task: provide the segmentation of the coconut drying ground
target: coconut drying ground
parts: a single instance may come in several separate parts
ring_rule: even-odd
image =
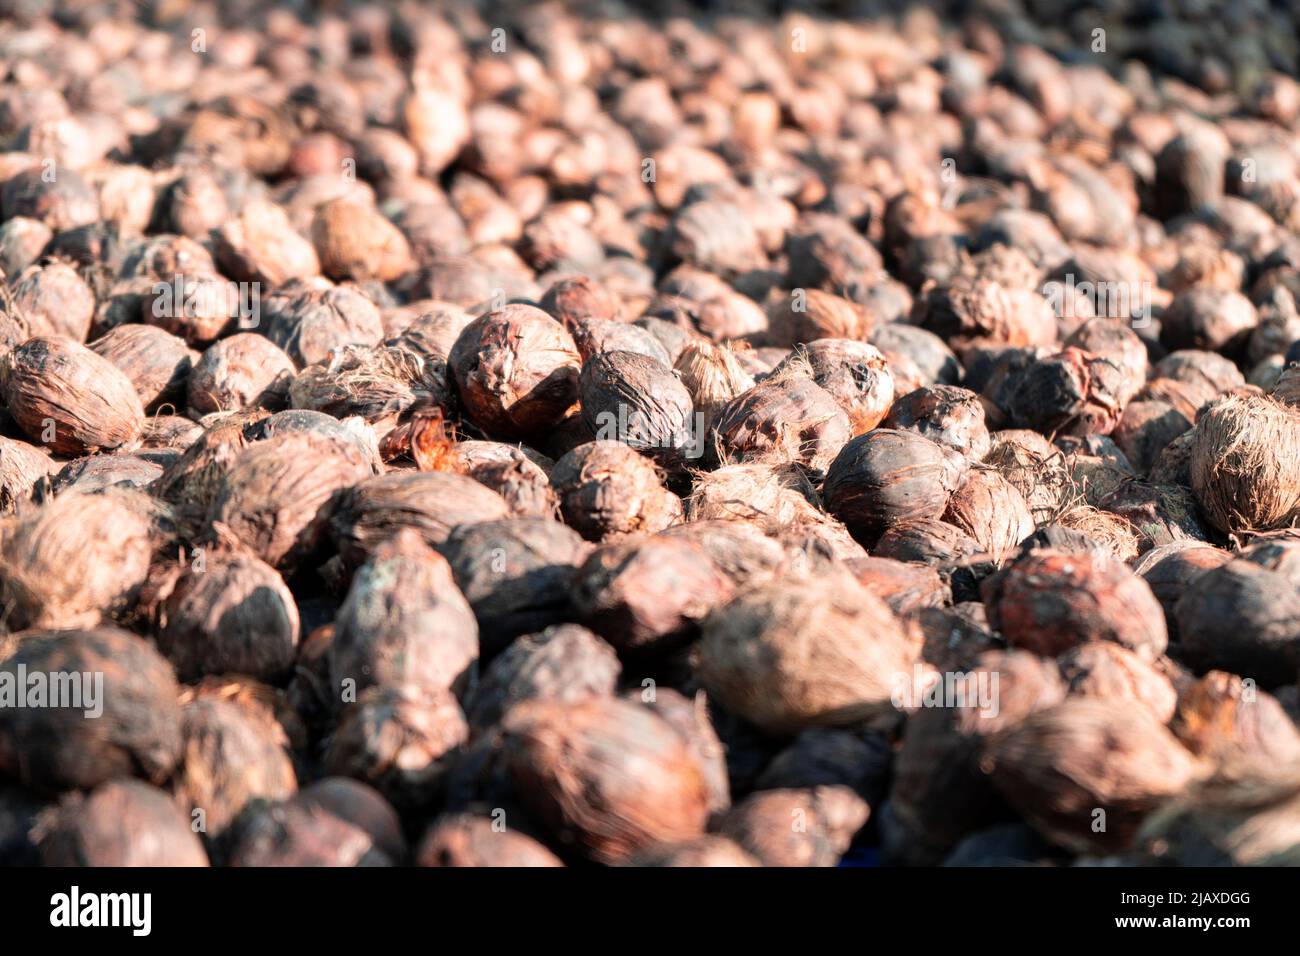
[[[738,866],[1300,863],[1300,367],[1300,96],[1292,15],[1264,4],[988,3],[847,5],[823,15],[619,4],[12,2],[0,11],[0,863],[66,865]]]

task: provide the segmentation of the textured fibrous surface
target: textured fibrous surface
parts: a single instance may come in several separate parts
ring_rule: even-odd
[[[831,394],[795,368],[788,368],[782,375],[775,375],[736,397],[720,409],[714,421],[709,452],[723,462],[752,461],[771,463],[795,462],[820,471],[825,470],[852,434],[849,417]]]
[[[122,780],[106,783],[85,796],[73,795],[68,798],[39,823],[39,842],[42,861],[46,866],[69,867],[206,867],[210,863],[199,837],[191,827],[189,819],[166,792],[139,781]]]
[[[1297,862],[1300,683],[1300,9],[1293,4],[881,1],[793,10],[756,0],[659,4],[362,3],[0,1],[0,863],[545,866],[1276,864]]]
[[[478,627],[469,604],[455,583],[450,566],[411,529],[404,529],[377,547],[354,577],[348,594],[338,613],[329,650],[330,671],[336,691],[347,682],[356,691],[370,686],[415,687],[437,691],[464,687],[478,655]]]
[[[416,853],[415,865],[430,867],[562,867],[562,861],[546,847],[527,835],[512,831],[490,818],[472,816],[467,814],[454,814],[438,818],[423,837]]]
[[[680,520],[684,511],[681,500],[665,488],[653,463],[623,443],[605,440],[580,445],[557,462],[551,474],[564,519],[588,540],[599,541],[608,536],[659,531]]]
[[[934,442],[911,432],[880,428],[857,437],[844,446],[829,467],[823,492],[828,510],[856,534],[866,539],[875,539],[891,526],[907,520],[941,517],[965,469],[965,460]]]
[[[157,539],[157,529],[147,513],[151,500],[141,493],[115,489],[111,493],[93,494],[63,493],[53,502],[20,516],[0,540],[0,587],[9,628],[46,627],[57,628],[93,626],[128,607],[144,583]]]
[[[1050,549],[1031,550],[985,583],[984,594],[991,620],[1011,644],[1051,657],[1086,641],[1110,640],[1148,660],[1158,658],[1166,649],[1167,637],[1163,611],[1147,583],[1118,561],[1095,552],[1068,553]]]
[[[111,362],[82,345],[61,337],[34,337],[0,358],[0,391],[9,414],[28,436],[57,453],[72,454],[114,450],[138,441],[144,426],[143,406],[131,379]]]
[[[382,543],[402,529],[413,529],[430,546],[440,546],[456,526],[509,517],[509,507],[500,495],[465,476],[441,472],[395,471],[352,484],[340,497],[331,520],[333,534],[344,562],[353,566],[360,564]]]
[[[1197,760],[1157,719],[1141,709],[1117,709],[1105,701],[1076,698],[1033,714],[992,740],[982,766],[1012,803],[1043,832],[1067,847],[1121,850],[1130,844],[1145,815],[1179,792],[1202,772]],[[1105,813],[1105,827],[1094,827],[1098,809]]]
[[[283,435],[254,444],[242,451],[219,480],[207,513],[211,522],[220,522],[263,560],[275,567],[289,565],[312,552],[324,537],[327,507],[335,493],[356,483],[368,474],[369,464],[354,446],[334,438],[321,438],[309,433]]]
[[[461,398],[471,419],[482,427],[506,438],[522,438],[538,434],[556,423],[577,398],[581,360],[571,336],[560,324],[535,306],[510,305],[480,317],[465,327],[453,346],[448,360]]]
[[[896,674],[909,671],[919,651],[919,644],[882,600],[845,575],[836,577],[775,582],[744,591],[705,620],[697,668],[701,682],[720,703],[770,733],[787,734],[818,724],[853,724],[889,708]]]
[[[181,749],[181,717],[176,680],[170,665],[143,638],[115,629],[23,632],[0,668],[12,683],[23,673],[63,673],[79,677],[80,694],[70,693],[64,706],[0,707],[0,768],[23,784],[43,793],[91,788],[119,777],[139,776],[153,783],[163,783],[176,763]],[[85,715],[100,711],[92,720]]]
[[[568,707],[542,701],[520,710],[508,726],[505,761],[523,799],[541,817],[564,832],[577,847],[600,862],[616,863],[653,844],[693,838],[703,833],[708,813],[708,791],[702,771],[691,757],[687,740],[671,725],[641,705],[615,699],[592,698]]]
[[[697,635],[700,623],[711,610],[732,596],[731,580],[717,568],[702,547],[679,537],[632,537],[596,549],[578,569],[572,583],[572,604],[582,621],[613,644],[621,653],[631,656],[660,653],[683,644]]]
[[[1192,489],[1205,516],[1218,530],[1228,533],[1268,530],[1291,524],[1300,514],[1300,412],[1263,397],[1245,395],[1226,398],[1207,409],[1198,421],[1192,438],[1189,474]]]

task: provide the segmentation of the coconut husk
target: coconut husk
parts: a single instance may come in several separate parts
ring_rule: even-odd
[[[143,408],[131,380],[116,366],[84,346],[64,338],[33,337],[0,357],[0,391],[9,415],[27,435],[56,453],[75,455],[129,447],[138,442],[144,426]]]
[[[790,734],[811,726],[856,723],[890,710],[891,674],[909,669],[920,649],[917,641],[882,600],[849,577],[844,575],[776,581],[745,591],[706,618],[696,667],[699,680],[715,701],[772,735]],[[799,681],[791,683],[786,675],[799,673]]]
[[[702,834],[708,817],[708,786],[685,738],[673,726],[642,705],[612,698],[593,697],[571,705],[541,700],[519,708],[508,725],[504,748],[505,763],[519,796],[551,832],[600,863],[620,863],[653,844],[690,839]]]

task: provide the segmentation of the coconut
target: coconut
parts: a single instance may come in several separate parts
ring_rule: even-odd
[[[330,353],[326,362],[308,367],[292,381],[288,389],[290,404],[295,408],[322,411],[338,418],[359,416],[382,431],[390,430],[403,414],[417,404],[444,409],[450,407],[451,395],[445,365],[436,361],[428,361],[405,350],[394,348],[371,349],[353,346],[345,346]]]
[[[1094,355],[1074,347],[1069,347],[1060,353],[1029,362],[1022,367],[1009,368],[989,381],[983,393],[995,415],[995,422],[1014,428],[1030,428],[1045,433],[1083,436],[1109,434],[1118,422],[1123,410],[1122,395],[1127,387],[1123,370],[1109,358]]]
[[[1231,554],[1204,542],[1187,539],[1180,539],[1148,550],[1134,566],[1134,570],[1146,580],[1164,610],[1172,645],[1178,641],[1177,620],[1174,610],[1179,599],[1202,573],[1225,563],[1233,558]]]
[[[103,784],[88,794],[69,795],[37,824],[42,864],[54,867],[207,867],[209,862],[202,843],[191,827],[191,822],[166,792],[139,781],[121,780]]]
[[[1139,481],[1129,481],[1100,500],[1099,504],[1104,510],[1127,520],[1136,536],[1139,551],[1143,552],[1177,540],[1190,539],[1203,541],[1209,536],[1197,517],[1195,501],[1190,491],[1183,487],[1174,485],[1156,485]]]
[[[396,280],[415,267],[407,240],[400,230],[374,207],[346,197],[327,202],[318,208],[311,229],[312,242],[319,257],[321,272],[338,281],[375,279],[385,282]]]
[[[689,743],[673,726],[642,705],[612,698],[593,697],[569,704],[540,700],[518,708],[508,726],[505,743],[505,763],[519,795],[556,836],[598,861],[609,864],[622,862],[653,844],[690,839],[703,833],[708,813],[708,789],[702,771],[691,755]]]
[[[1154,660],[1164,652],[1167,641],[1163,612],[1147,584],[1120,562],[1095,552],[1068,553],[1051,549],[1030,550],[984,583],[983,591],[991,622],[1011,644],[1051,657],[1087,641],[1109,640],[1136,653],[1146,660]]]
[[[1182,692],[1170,728],[1192,752],[1223,767],[1238,768],[1249,766],[1265,769],[1291,766],[1300,755],[1300,731],[1276,698],[1260,689],[1250,680],[1220,671],[1211,671]]]
[[[693,840],[671,843],[655,844],[636,854],[627,861],[630,866],[645,867],[757,867],[763,864],[729,838],[715,835],[705,835]]]
[[[591,548],[576,532],[553,520],[541,518],[512,518],[467,524],[454,529],[438,549],[448,561],[457,582],[476,615],[483,649],[487,655],[504,648],[515,638],[569,619],[570,592],[580,563]]]
[[[130,324],[112,329],[90,345],[91,350],[110,361],[125,373],[135,387],[145,411],[167,404],[177,404],[184,396],[186,385],[198,356],[184,341],[159,328],[150,325]]]
[[[557,423],[577,398],[580,357],[569,333],[547,314],[532,306],[514,304],[483,315],[465,327],[452,349],[448,362],[462,401],[472,421],[496,438],[521,438],[541,434]]]
[[[182,699],[182,752],[173,783],[177,799],[210,838],[218,838],[253,799],[279,800],[290,797],[298,788],[293,766],[286,749],[287,740],[266,712],[231,701],[194,694],[187,690]]]
[[[283,405],[295,370],[292,361],[282,349],[260,334],[245,331],[222,339],[206,349],[195,364],[188,382],[188,402],[191,413],[197,416],[216,412],[238,410],[253,404],[273,408]]]
[[[870,809],[866,802],[847,786],[826,786],[807,789],[766,790],[753,794],[733,809],[722,822],[721,831],[766,866],[805,867],[829,867],[837,865],[868,818]]]
[[[1197,670],[1220,669],[1253,678],[1267,686],[1293,682],[1300,668],[1300,542],[1264,540],[1248,547],[1231,560],[1198,576],[1193,586],[1186,589],[1175,607],[1182,657]]]
[[[900,397],[925,385],[938,384],[956,384],[961,378],[962,368],[956,356],[942,339],[927,330],[899,322],[890,322],[879,326],[872,332],[870,340],[885,356],[895,384],[895,396]]]
[[[1231,866],[1295,866],[1300,859],[1300,776],[1286,766],[1248,771],[1234,770],[1197,783],[1149,817],[1138,836],[1139,859],[1150,864],[1204,867]]]
[[[998,472],[990,468],[970,469],[949,499],[944,518],[971,536],[987,554],[998,560],[1014,549],[1036,529],[1028,504],[1017,488]]]
[[[573,581],[572,603],[582,622],[606,639],[627,659],[661,655],[693,640],[705,615],[731,597],[732,585],[698,545],[678,538],[632,537],[596,549],[584,562]]]
[[[43,264],[31,266],[12,279],[12,299],[8,306],[17,310],[27,322],[32,335],[62,336],[80,343],[85,341],[90,331],[96,306],[94,293],[73,267],[64,261],[48,260]]]
[[[159,327],[183,339],[192,346],[204,347],[242,323],[256,323],[257,304],[237,285],[214,273],[180,273],[166,276],[153,283],[143,298],[139,317],[142,321]]]
[[[1168,444],[1192,428],[1192,422],[1172,405],[1164,401],[1140,400],[1128,404],[1113,433],[1113,438],[1140,475],[1149,473]]]
[[[400,819],[392,806],[373,787],[353,779],[333,776],[321,779],[299,791],[291,802],[308,809],[322,810],[342,821],[360,829],[369,835],[376,846],[394,861],[403,860],[407,854],[406,840],[402,831]]]
[[[422,411],[416,413],[403,428],[409,429],[410,450],[419,470],[451,472],[468,476],[501,495],[515,515],[544,518],[555,517],[559,510],[559,500],[546,472],[555,464],[536,452],[504,443],[481,441],[455,441],[448,437],[440,414],[435,410],[432,414]],[[385,445],[391,445],[396,435],[390,432]]]
[[[849,786],[872,805],[882,797],[893,757],[891,744],[885,734],[868,731],[832,728],[812,728],[801,733],[766,766],[756,782],[757,790],[808,789],[824,786]]]
[[[391,685],[371,687],[347,708],[325,751],[324,764],[329,772],[359,779],[373,786],[398,809],[414,812],[428,808],[437,793],[452,752],[468,739],[468,727],[456,699],[450,692],[427,686]]]
[[[921,388],[900,397],[894,404],[883,423],[884,427],[914,432],[953,449],[975,460],[983,458],[989,452],[991,439],[985,423],[985,412],[978,395],[964,388],[941,384]]]
[[[274,289],[290,280],[320,275],[320,261],[312,244],[296,232],[283,208],[271,202],[256,200],[244,205],[237,214],[217,224],[213,237],[215,258],[223,273],[238,281],[260,283]]]
[[[708,520],[739,520],[756,522],[766,530],[781,528],[797,522],[815,521],[822,517],[816,505],[816,492],[806,476],[797,465],[738,464],[725,466],[696,476],[693,489],[688,502],[688,515],[692,522]]]
[[[18,687],[19,693],[34,693],[30,674],[76,673],[83,675],[82,708],[41,706],[11,706],[0,707],[0,770],[32,789],[46,794],[74,788],[88,789],[118,777],[137,776],[154,783],[163,783],[176,763],[181,749],[181,716],[177,700],[178,687],[170,665],[144,639],[117,629],[31,631],[20,634],[13,652],[0,663],[0,672],[10,676],[5,683],[15,686],[21,672],[29,675],[27,687]],[[92,687],[84,685],[95,674],[103,674]]]
[[[703,428],[695,421],[692,396],[669,367],[652,358],[630,352],[617,351],[592,355],[583,367],[579,385],[584,424],[597,440],[617,440],[649,455],[667,466],[677,466],[689,458],[699,458],[703,453]]]
[[[1140,555],[1141,547],[1137,530],[1127,518],[1083,504],[1076,504],[1066,508],[1056,519],[1053,527],[1068,533],[1073,532],[1081,536],[1086,545],[1082,550],[1096,550],[1123,563],[1130,563]],[[1046,547],[1056,547],[1051,543],[1046,543]]]
[[[976,344],[995,344],[1015,347],[1050,343],[1056,336],[1055,319],[1046,301],[1035,293],[1008,289],[989,279],[956,278],[945,284],[934,284],[915,301],[912,322],[939,336],[951,346],[958,349]]]
[[[0,436],[0,515],[16,512],[22,504],[31,499],[36,484],[52,472],[57,467],[45,450],[22,441]]]
[[[893,675],[908,670],[919,651],[919,644],[882,600],[845,574],[774,582],[744,591],[705,619],[697,666],[699,681],[718,703],[773,735],[791,734],[810,726],[856,723],[889,710]]]
[[[739,461],[774,464],[794,461],[814,471],[824,471],[852,434],[849,418],[832,395],[814,382],[807,373],[808,365],[790,364],[781,374],[774,374],[722,407],[714,420],[710,456],[724,463]]]
[[[1161,341],[1171,349],[1202,349],[1232,355],[1242,354],[1259,319],[1256,310],[1249,299],[1234,289],[1221,289],[1204,286],[1193,286],[1177,295],[1161,317]]]
[[[4,533],[0,546],[0,591],[5,604],[7,625],[13,629],[91,627],[129,609],[144,582],[152,555],[162,539],[143,504],[150,501],[139,492],[115,489],[103,494],[66,493],[20,516]]]
[[[872,551],[874,556],[908,562],[916,562],[934,566],[952,566],[984,553],[983,546],[965,530],[955,524],[937,519],[920,518],[903,521],[891,526],[883,533]]]
[[[93,455],[71,461],[57,472],[49,486],[56,494],[72,489],[82,493],[91,493],[115,486],[145,489],[162,474],[163,466],[156,461],[133,455]]]
[[[666,366],[672,366],[672,360],[667,350],[652,333],[638,326],[614,319],[588,318],[579,319],[563,318],[563,322],[572,335],[584,363],[597,355],[610,352],[627,352],[640,355]]]
[[[992,740],[981,766],[1007,798],[1042,833],[1059,844],[1079,852],[1125,850],[1147,814],[1191,783],[1202,770],[1196,759],[1146,708],[1133,704],[1118,707],[1115,701],[1072,698],[1054,707],[1033,713]]]
[[[673,526],[660,533],[661,537],[677,539],[692,542],[702,548],[717,569],[737,587],[768,580],[784,568],[788,558],[779,543],[765,535],[758,525],[745,521],[706,519]]]
[[[908,563],[881,556],[871,556],[844,559],[844,565],[864,587],[883,599],[893,612],[902,618],[924,607],[938,607],[951,603],[952,597],[951,589],[940,572],[931,567]]]
[[[141,401],[130,379],[117,366],[84,346],[60,337],[34,337],[0,357],[0,393],[10,416],[27,435],[57,453],[75,455],[130,446],[139,440],[145,422]]]
[[[496,658],[484,673],[467,704],[467,711],[471,725],[478,729],[485,729],[499,722],[510,709],[532,700],[550,700],[562,703],[573,703],[590,696],[613,696],[621,667],[613,648],[596,635],[579,625],[563,624],[518,639]]]
[[[848,339],[817,339],[799,348],[777,366],[773,374],[779,377],[784,370],[797,363],[800,371],[805,360],[814,381],[834,398],[849,417],[852,434],[857,435],[875,428],[885,416],[894,400],[894,382],[884,355],[873,345]]]
[[[312,553],[323,540],[335,493],[363,481],[370,472],[370,464],[355,446],[335,438],[303,433],[281,435],[252,445],[240,453],[218,481],[208,509],[208,522],[224,524],[240,541],[264,561],[278,568],[291,568]]]
[[[874,541],[889,527],[902,521],[924,518],[940,518],[946,510],[950,495],[960,482],[966,463],[958,454],[912,432],[880,428],[848,441],[829,467],[823,490],[828,510],[843,522],[859,540]]]
[[[1024,497],[1036,524],[1041,525],[1052,520],[1059,512],[1069,493],[1070,477],[1061,451],[1036,432],[1025,430],[1008,430],[993,433],[989,451],[984,457],[984,462],[996,468]]]
[[[528,835],[500,827],[495,819],[464,814],[448,814],[436,818],[423,837],[416,853],[415,865],[425,867],[561,867],[564,863],[542,844]]]
[[[225,863],[233,867],[390,866],[393,862],[367,831],[324,808],[291,800],[279,803],[259,805],[241,817],[231,829]]]
[[[753,378],[744,370],[732,349],[724,345],[718,345],[705,341],[697,341],[685,346],[676,360],[674,368],[682,383],[690,394],[696,413],[702,416],[705,430],[710,428],[718,411],[730,401],[753,387]]]
[[[1121,383],[1116,389],[1120,404],[1127,404],[1141,389],[1147,380],[1148,352],[1141,338],[1125,323],[1106,318],[1096,318],[1086,322],[1065,340],[1064,345],[1076,347],[1088,353],[1110,360],[1122,372]]]
[[[276,683],[288,675],[295,662],[300,631],[299,614],[295,599],[277,572],[237,542],[227,541],[211,547],[194,548],[190,560],[162,568],[148,584],[142,603],[150,605],[158,647],[169,658],[181,679],[190,681],[206,674],[243,674]]]
[[[965,835],[1006,817],[1006,805],[978,766],[989,739],[1038,710],[1053,706],[1064,699],[1065,688],[1055,663],[1025,652],[996,650],[979,656],[973,667],[963,669],[968,690],[952,707],[922,707],[909,716],[895,763],[891,789],[881,822],[885,851],[890,859],[921,865],[940,862]]]
[[[344,564],[349,567],[357,567],[383,542],[405,527],[415,530],[430,547],[440,547],[456,526],[509,517],[509,507],[501,496],[468,477],[444,472],[393,472],[360,482],[341,494],[331,521],[331,530]]]
[[[179,458],[167,466],[152,488],[153,494],[173,506],[184,524],[195,525],[205,520],[210,504],[220,485],[221,480],[250,441],[245,432],[246,421],[240,416],[204,431],[189,445]],[[264,410],[253,414],[265,415]]]
[[[140,451],[174,451],[178,457],[203,435],[203,426],[180,415],[152,415],[144,421],[144,431],[140,437]]]
[[[551,477],[565,521],[589,541],[600,541],[606,537],[635,533],[655,533],[682,519],[682,501],[665,488],[654,464],[621,442],[597,441],[580,445],[556,462]]]
[[[379,344],[385,333],[376,305],[357,289],[350,286],[331,287],[325,280],[304,281],[293,280],[260,301],[261,330],[272,342],[281,347],[298,366],[308,366],[327,361],[330,351],[347,345],[373,346]]]
[[[775,295],[768,306],[768,328],[764,336],[765,344],[787,348],[824,339],[838,339],[864,341],[871,330],[873,321],[869,311],[857,303],[817,288],[798,288],[794,293]]]
[[[446,362],[456,340],[473,318],[467,312],[452,305],[429,300],[425,300],[404,308],[419,308],[419,314],[404,327],[399,334],[387,341],[387,345],[403,349],[428,359],[437,359]]]
[[[477,624],[468,602],[457,587],[449,564],[428,546],[415,529],[402,528],[372,549],[367,562],[355,574],[348,595],[338,612],[329,651],[329,668],[334,691],[353,694],[371,686],[463,691],[472,680],[479,649]]]
[[[1203,412],[1193,432],[1189,473],[1192,489],[1206,519],[1220,531],[1231,534],[1285,527],[1300,517],[1300,413],[1262,396],[1238,395],[1225,398]]]
[[[1167,724],[1173,716],[1179,697],[1169,679],[1149,662],[1118,645],[1107,642],[1092,642],[1076,646],[1062,655],[1058,661],[1070,695],[1112,701],[1122,706],[1136,705],[1145,708],[1160,724]]]

